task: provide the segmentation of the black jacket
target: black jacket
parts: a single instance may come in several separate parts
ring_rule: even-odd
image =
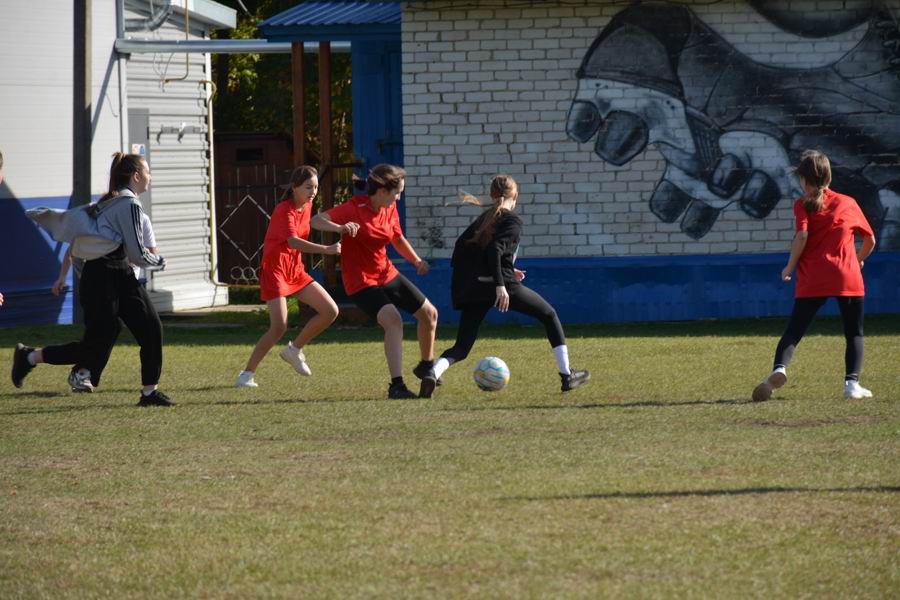
[[[490,212],[489,210],[483,213],[466,229],[456,242],[451,262],[452,270],[451,296],[454,309],[466,304],[493,303],[496,297],[496,286],[503,285],[510,286],[519,285],[515,278],[513,267],[522,229],[522,220],[514,213],[503,209],[495,222],[491,239],[484,248],[471,241],[479,227]]]

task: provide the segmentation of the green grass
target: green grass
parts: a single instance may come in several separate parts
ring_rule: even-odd
[[[568,327],[572,363],[592,369],[592,383],[563,396],[544,334],[540,328],[486,328],[469,361],[449,371],[434,400],[388,401],[386,372],[378,329],[331,329],[306,351],[315,376],[300,379],[272,352],[258,372],[259,390],[238,390],[230,387],[265,325],[265,315],[253,313],[167,323],[163,388],[179,405],[170,409],[137,409],[136,383],[139,377],[137,348],[127,340],[117,348],[98,394],[69,395],[65,368],[41,365],[17,391],[4,375],[0,395],[0,597],[343,597],[347,596],[684,597],[762,596],[895,597],[900,589],[900,316],[869,316],[864,381],[876,398],[852,402],[842,400],[843,344],[837,320],[820,318],[797,351],[789,383],[765,404],[748,403],[749,392],[767,371],[784,320],[768,320]],[[501,355],[511,367],[512,384],[497,395],[479,392],[469,378],[475,357]],[[0,330],[0,345],[61,343],[80,335],[77,326]],[[407,326],[407,373],[417,359],[412,327]],[[445,349],[454,330],[442,329],[438,349]]]

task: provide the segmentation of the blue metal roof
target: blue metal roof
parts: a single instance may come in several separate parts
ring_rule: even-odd
[[[370,2],[358,0],[354,1],[337,2],[317,1],[305,2],[267,19],[260,24],[261,28],[304,26],[386,25],[401,25],[401,8],[399,2]]]

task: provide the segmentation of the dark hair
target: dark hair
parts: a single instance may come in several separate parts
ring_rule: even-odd
[[[285,187],[281,200],[286,200],[292,197],[293,188],[298,187],[313,177],[318,177],[318,172],[314,167],[307,165],[303,165],[294,169],[290,177],[289,183]]]
[[[505,199],[511,198],[519,187],[512,176],[501,174],[493,178],[490,188],[490,194],[494,204],[484,212],[488,214],[469,242],[476,244],[483,248],[486,247],[492,236],[501,211],[500,204]],[[461,194],[462,201],[480,206],[484,204],[476,197],[469,194]]]
[[[828,157],[822,152],[815,150],[807,150],[802,153],[799,164],[794,168],[794,172],[797,176],[802,177],[805,182],[814,188],[813,193],[804,195],[803,202],[804,209],[809,213],[815,213],[821,210],[824,204],[823,192],[830,184],[832,180],[831,166]]]
[[[406,177],[406,171],[399,167],[388,164],[378,164],[369,171],[368,176],[364,183],[367,195],[371,196],[381,189],[397,190]],[[363,190],[363,180],[359,177],[353,174],[353,187],[359,191]]]
[[[4,168],[3,167],[3,156],[1,151],[0,153],[0,169]]]
[[[96,216],[99,212],[100,204],[116,196],[119,189],[126,187],[134,174],[140,171],[146,159],[142,156],[137,154],[127,154],[120,152],[116,152],[112,155],[113,159],[110,169],[110,176],[108,190],[98,201],[96,204],[89,207],[88,211],[92,216]]]

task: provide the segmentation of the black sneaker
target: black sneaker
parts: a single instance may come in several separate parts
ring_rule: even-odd
[[[151,394],[147,395],[141,394],[140,400],[138,406],[142,407],[157,406],[172,406],[174,403],[163,393],[158,390],[154,390]]]
[[[25,346],[21,343],[17,343],[14,352],[11,374],[12,382],[16,388],[21,388],[24,379],[34,367],[28,360],[28,356],[30,352],[34,351],[34,348]]]
[[[435,378],[433,370],[429,370],[429,373],[422,377],[420,385],[419,398],[431,398],[435,389],[436,385],[439,385],[437,377]]]
[[[421,360],[413,370],[414,375],[421,380],[423,380],[428,376],[433,374],[432,370],[434,361],[427,361]],[[442,378],[436,378],[436,385],[443,385],[443,382]]]
[[[561,381],[562,382],[561,389],[562,392],[569,391],[587,382],[590,378],[590,372],[587,370],[579,370],[571,369],[571,373],[569,375],[560,373]]]
[[[388,392],[388,399],[416,399],[418,396],[408,389],[404,382],[396,384],[390,384]]]

